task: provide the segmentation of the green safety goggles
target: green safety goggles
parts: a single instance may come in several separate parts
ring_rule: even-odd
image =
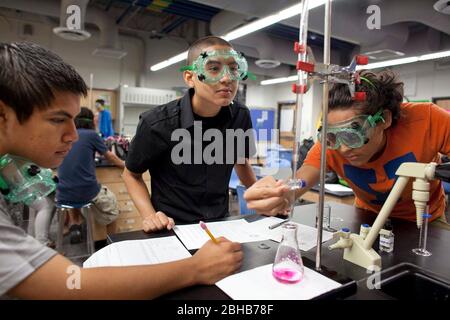
[[[360,115],[345,121],[336,124],[328,128],[327,133],[327,147],[333,150],[338,149],[343,144],[352,149],[359,148],[368,142],[371,131],[379,122],[385,122],[385,121],[382,115],[385,110],[381,109],[374,115]],[[321,141],[321,131],[322,127],[319,128],[318,137],[319,141]]]
[[[6,199],[12,203],[23,203],[26,205],[30,205],[36,200],[46,196],[56,189],[56,184],[52,171],[53,170],[41,168],[26,159],[7,154],[0,157],[0,192]]]
[[[192,71],[196,73],[199,80],[206,83],[217,83],[226,76],[228,76],[230,80],[234,81],[245,80],[248,78],[256,79],[256,77],[248,71],[248,64],[242,53],[239,53],[232,49],[226,50],[214,50],[201,53],[195,61],[191,65],[180,68],[180,71]]]

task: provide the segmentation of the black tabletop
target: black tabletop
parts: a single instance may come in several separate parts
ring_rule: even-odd
[[[396,265],[403,262],[408,262],[431,271],[444,279],[450,280],[450,231],[434,227],[430,224],[427,247],[433,254],[429,257],[421,257],[413,254],[411,250],[417,246],[419,234],[415,223],[392,219],[395,238],[394,251],[390,253],[380,252],[383,269]],[[335,241],[331,240],[322,244],[322,252],[321,265],[323,274],[337,281],[345,284],[352,280],[358,281],[371,275],[363,268],[344,260],[342,250],[329,250],[328,246]],[[345,204],[330,202],[331,210],[331,226],[336,229],[347,227],[354,233],[359,233],[360,225],[364,223],[372,224],[376,217],[374,214]],[[249,243],[243,243],[244,259],[241,271],[247,270],[273,262],[276,254],[278,243],[269,240]],[[229,299],[229,297],[216,286],[196,286],[177,291],[162,298],[168,299]],[[108,236],[109,243],[127,240],[146,239],[172,235],[176,234],[172,231],[164,231],[151,234],[147,234],[141,231],[116,234]],[[315,226],[317,204],[310,204],[296,207],[293,220],[306,225]],[[305,266],[315,269],[316,249],[314,248],[306,252],[301,251]],[[257,215],[227,217],[223,220],[243,218],[250,222],[262,218]],[[378,253],[378,240],[374,244],[374,248]],[[261,243],[267,244],[268,249],[262,249]],[[356,299],[365,297],[355,295]],[[192,254],[196,251],[192,249]]]

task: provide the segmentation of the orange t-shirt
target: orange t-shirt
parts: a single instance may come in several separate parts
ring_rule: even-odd
[[[395,173],[400,165],[405,162],[418,162],[423,163],[440,162],[440,154],[450,155],[450,113],[443,109],[431,103],[403,103],[401,107],[401,115],[396,125],[387,129],[387,144],[383,153],[379,158],[367,164],[357,167],[350,164],[348,160],[341,156],[337,150],[327,150],[327,169],[335,172],[347,182],[353,190],[356,196],[355,203],[357,207],[378,213],[384,203],[396,180]],[[410,179],[399,200],[391,213],[391,217],[399,218],[411,221],[416,221],[416,212],[412,196],[412,183],[414,179]],[[445,196],[440,180],[432,180],[430,184],[430,212],[433,220],[442,215],[445,209]],[[321,146],[318,141],[310,150],[303,164],[314,166],[320,170],[320,154]]]

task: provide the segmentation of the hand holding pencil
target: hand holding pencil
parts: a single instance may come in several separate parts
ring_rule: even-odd
[[[214,243],[217,244],[219,243],[216,238],[215,238],[207,227],[205,223],[203,221],[199,221],[201,222],[199,223],[201,228],[205,231]]]
[[[208,235],[211,239],[211,241],[207,241],[193,256],[195,262],[193,267],[197,269],[195,273],[197,276],[198,283],[205,284],[213,284],[225,277],[237,271],[242,264],[243,254],[240,243],[232,242],[223,237],[215,238],[204,222],[200,222],[200,226]]]

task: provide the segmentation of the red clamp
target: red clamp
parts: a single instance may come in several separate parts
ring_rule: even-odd
[[[294,52],[298,54],[303,53],[307,52],[306,51],[306,49],[304,45],[299,43],[300,42],[295,42],[294,45]]]
[[[309,73],[313,73],[314,71],[314,64],[309,63],[301,61],[298,61],[296,67],[297,70],[301,70]]]
[[[357,55],[355,56],[356,64],[359,65],[367,65],[368,63],[368,56],[362,55]]]
[[[294,83],[292,86],[292,92],[296,94],[303,94],[307,92],[307,89],[308,91],[307,85],[298,85]]]
[[[353,100],[358,101],[365,101],[366,99],[366,92],[362,91],[363,92],[355,92],[353,97],[352,98]]]

